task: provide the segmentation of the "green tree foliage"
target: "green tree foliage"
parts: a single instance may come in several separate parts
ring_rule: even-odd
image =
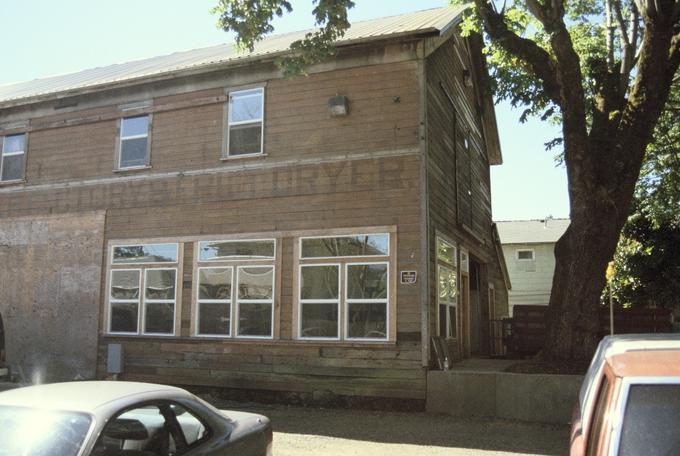
[[[646,150],[663,109],[680,62],[680,0],[505,0],[473,0],[461,32],[483,34],[487,43],[486,54],[490,65],[492,88],[496,96],[524,109],[522,116],[536,115],[561,125],[563,135],[551,142],[551,146],[560,145],[567,173],[571,224],[555,248],[556,265],[547,320],[548,332],[542,356],[550,360],[585,360],[590,358],[598,341],[598,317],[599,299],[605,284],[605,270],[614,253],[622,229],[628,218]],[[304,72],[308,66],[329,57],[334,52],[333,41],[343,36],[348,27],[347,10],[355,4],[349,0],[312,0],[315,5],[314,13],[319,29],[292,45],[292,54],[280,61],[286,76]],[[239,45],[252,49],[255,42],[271,31],[271,19],[292,10],[287,0],[220,0],[215,10],[223,29],[237,31]]]
[[[622,232],[615,256],[616,273],[612,281],[612,290],[616,302],[625,307],[658,306],[668,308],[679,307],[680,285],[680,121],[680,79],[676,79],[666,107],[655,129],[654,138],[648,149],[636,189],[631,214]]]

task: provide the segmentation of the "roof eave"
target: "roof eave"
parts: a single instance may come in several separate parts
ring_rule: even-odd
[[[0,103],[0,110],[66,98],[91,94],[108,90],[122,89],[146,83],[151,83],[168,80],[180,77],[188,77],[200,74],[227,69],[236,68],[259,63],[272,63],[275,59],[291,53],[289,49],[287,50],[252,56],[239,57],[226,61],[201,65],[194,67],[172,71],[160,72],[156,74],[88,86],[84,87],[46,93],[28,97],[9,100]],[[392,39],[398,39],[410,37],[420,39],[435,34],[441,34],[439,29],[432,27],[426,29],[402,32],[384,35],[341,41],[334,45],[339,48],[380,42]]]

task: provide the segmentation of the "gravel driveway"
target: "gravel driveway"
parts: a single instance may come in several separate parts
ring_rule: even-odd
[[[567,425],[561,426],[521,423],[502,420],[463,420],[445,416],[419,413],[380,412],[296,407],[279,405],[269,406],[254,404],[229,403],[220,404],[220,408],[230,408],[264,414],[272,420],[274,431],[274,456],[287,456],[327,455],[332,456],[374,455],[402,456],[423,455],[500,455],[521,454],[560,455],[568,453],[569,429]]]

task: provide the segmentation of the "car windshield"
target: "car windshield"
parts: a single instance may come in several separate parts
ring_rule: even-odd
[[[624,414],[620,444],[619,456],[638,455],[643,454],[651,456],[658,455],[680,455],[680,438],[678,434],[680,427],[680,384],[638,384],[631,386]]]
[[[27,456],[46,456],[50,455],[71,456],[77,455],[84,441],[92,421],[88,415],[72,412],[48,411],[23,407],[0,406],[0,456],[18,455]]]

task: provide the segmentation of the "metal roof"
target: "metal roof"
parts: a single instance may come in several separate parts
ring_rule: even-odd
[[[500,221],[495,222],[499,233],[501,244],[545,243],[555,243],[563,235],[570,223],[570,219],[553,219],[549,218],[542,220]]]
[[[304,38],[305,34],[314,30],[306,30],[286,34],[270,36],[256,44],[253,52],[239,52],[232,43],[174,53],[173,54],[90,69],[71,74],[49,77],[23,82],[0,86],[0,105],[47,95],[51,95],[76,93],[86,89],[94,90],[121,83],[130,83],[152,77],[172,76],[176,72],[208,70],[216,66],[239,63],[265,57],[270,57],[287,52],[292,42]],[[363,41],[370,41],[409,34],[433,32],[440,33],[446,30],[458,20],[465,7],[460,6],[425,10],[355,23],[335,45],[345,45]]]

